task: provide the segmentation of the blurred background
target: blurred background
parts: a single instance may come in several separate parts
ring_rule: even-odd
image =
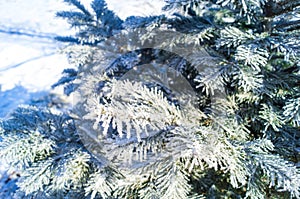
[[[60,0],[0,0],[0,118],[6,116],[9,111],[18,105],[24,103],[33,97],[38,97],[42,95],[52,87],[50,86],[58,80],[64,68],[70,67],[65,55],[59,54],[59,50],[64,44],[55,41],[55,36],[64,35],[64,36],[73,34],[74,30],[70,29],[68,24],[65,20],[55,17],[55,12],[74,8]],[[108,8],[114,11],[123,19],[131,15],[143,16],[159,14],[163,5],[163,0],[131,0],[127,1],[111,0],[107,0]],[[80,0],[83,4],[89,7],[91,0]]]

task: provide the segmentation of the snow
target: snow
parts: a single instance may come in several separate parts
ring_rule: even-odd
[[[68,63],[65,56],[57,53],[60,45],[53,38],[59,33],[63,35],[67,35],[72,33],[66,21],[54,17],[57,10],[63,10],[69,7],[61,1],[56,0],[38,1],[24,1],[20,0],[6,1],[0,1],[0,45],[0,84],[3,91],[12,89],[16,86],[22,86],[29,91],[34,92],[42,90],[49,90],[51,84],[55,83],[55,80],[59,77],[61,72],[64,68],[68,67]]]
[[[109,9],[113,10],[120,18],[124,20],[129,16],[133,15],[137,16],[141,16],[160,15],[161,13],[161,9],[165,4],[163,0],[147,0],[149,1],[141,0],[129,0],[125,1],[117,0],[107,0],[107,4]]]

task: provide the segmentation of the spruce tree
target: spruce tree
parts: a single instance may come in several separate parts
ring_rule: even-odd
[[[53,87],[64,86],[66,95],[73,95],[72,110],[30,106],[20,107],[7,119],[1,122],[1,155],[21,176],[17,184],[19,188],[15,196],[34,198],[251,198],[300,198],[300,108],[299,21],[300,1],[296,0],[166,0],[162,15],[142,17],[132,16],[124,20],[108,9],[104,0],[93,0],[89,9],[85,7],[77,0],[64,0],[74,6],[75,10],[58,12],[56,16],[64,18],[77,30],[77,34],[69,37],[57,37],[58,40],[69,44],[63,51],[77,69],[66,69],[63,76]]]

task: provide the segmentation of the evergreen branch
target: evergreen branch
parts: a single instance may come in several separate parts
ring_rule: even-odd
[[[246,16],[247,18],[247,23],[250,23],[257,20],[257,18],[259,15],[260,17],[263,12],[262,7],[266,4],[267,0],[218,0],[217,3],[218,4],[219,4],[223,7],[228,7],[228,8],[236,10],[238,12],[238,16],[242,17]]]
[[[147,182],[143,183],[145,184],[139,191],[138,193],[140,198],[149,198],[158,199],[160,196],[159,192],[157,190],[157,188],[156,188],[154,183],[152,182]]]
[[[25,105],[20,105],[11,115],[11,117],[7,120],[1,121],[0,126],[1,124],[1,128],[3,128],[5,134],[10,133],[8,132],[14,133],[22,131],[25,134],[36,130],[37,124],[41,125],[40,126],[44,125],[49,122],[49,115],[51,115],[48,110],[43,109],[41,110],[38,108],[33,106]],[[53,117],[55,117],[54,114]]]
[[[252,168],[253,172],[251,176],[249,178],[247,185],[247,191],[245,197],[246,198],[254,198],[252,199],[259,198],[265,198],[266,194],[266,190],[265,192],[266,186],[262,179],[263,173],[256,171],[259,169],[255,168]]]
[[[10,135],[4,137],[1,143],[1,148],[0,157],[4,159],[12,166],[16,169],[20,169],[22,170],[31,166],[31,164],[37,161],[42,160],[48,157],[54,153],[54,148],[56,145],[54,141],[49,139],[45,139],[39,132],[34,132],[27,135]]]
[[[251,34],[244,32],[239,29],[235,27],[229,26],[231,27],[227,27],[221,30],[220,35],[220,39],[217,40],[217,47],[221,47],[224,46],[229,48],[234,47],[240,46],[240,45],[255,39],[255,36]]]
[[[79,2],[81,1],[75,0],[64,0],[65,2],[75,6],[76,7],[80,10],[86,15],[88,16],[92,16],[90,12]]]
[[[277,191],[289,191],[292,197],[300,198],[300,171],[294,165],[294,164],[283,159],[277,155],[269,154],[269,151],[273,151],[274,147],[271,141],[265,139],[263,140],[258,140],[251,142],[249,142],[245,148],[246,153],[251,157],[251,165],[255,165],[259,166],[269,179],[268,183],[270,187],[276,187]]]
[[[257,156],[254,156],[255,161],[258,163],[263,170],[266,175],[270,178],[270,182],[269,186],[271,187],[275,186],[278,191],[287,191],[291,193],[291,197],[294,197],[299,198],[300,196],[300,188],[299,190],[300,182],[300,174],[299,169],[297,169],[294,165],[294,164],[282,159],[276,155],[261,155]]]
[[[264,132],[266,132],[270,126],[275,131],[279,131],[279,130],[284,124],[284,122],[281,115],[278,114],[275,110],[276,110],[275,107],[266,105],[267,104],[263,104],[262,110],[258,113],[260,114],[259,117],[265,121],[264,123],[265,127]]]
[[[285,102],[285,106],[283,107],[284,111],[283,114],[287,121],[291,122],[294,125],[292,126],[299,127],[300,125],[300,98],[295,98],[297,99],[292,99],[288,100]]]
[[[128,167],[132,167],[137,169],[141,166],[143,166],[146,164],[151,165],[159,159],[163,159],[171,155],[167,152],[168,148],[166,148],[164,139],[167,135],[167,131],[161,131],[144,139],[137,143],[136,140],[131,139],[127,141],[121,140],[110,144],[107,140],[105,143],[106,146],[104,146],[105,149],[104,153],[110,154],[112,156],[108,159],[116,164],[119,162],[120,167],[124,166]]]
[[[64,11],[60,11],[62,12],[57,12],[56,15],[58,17],[60,17],[68,20],[70,22],[68,23],[75,24],[85,24],[93,21],[93,18],[92,20],[91,16],[86,15],[81,12]],[[81,23],[78,22],[81,21]]]
[[[64,48],[61,52],[67,54],[69,58],[69,63],[75,66],[81,66],[86,65],[86,64],[91,62],[93,59],[96,49],[97,48],[87,45],[78,45],[74,46],[69,46]],[[76,75],[71,75],[74,76]]]
[[[264,12],[266,17],[272,17],[280,15],[284,13],[286,13],[292,11],[292,10],[300,5],[300,1],[298,0],[279,0],[281,1],[274,0],[270,0],[269,2],[268,0],[264,6]]]
[[[237,81],[237,85],[243,90],[242,92],[250,94],[249,93],[249,92],[260,93],[263,91],[264,83],[263,85],[263,80],[264,76],[262,75],[257,71],[255,71],[246,67],[240,67],[237,72],[234,74],[233,79]],[[260,70],[260,68],[257,69]]]
[[[128,81],[118,81],[114,80],[111,84],[110,88],[111,92],[107,99],[108,101],[104,104],[98,104],[99,99],[97,97],[88,101],[89,107],[88,114],[83,118],[88,119],[96,120],[94,124],[94,128],[97,129],[100,121],[102,123],[103,131],[103,135],[106,136],[110,124],[112,121],[113,128],[117,130],[120,137],[122,138],[123,134],[123,128],[126,127],[127,136],[128,140],[131,136],[131,131],[134,127],[137,136],[137,140],[141,141],[141,135],[142,131],[146,131],[146,135],[148,135],[147,130],[148,126],[151,130],[158,131],[172,125],[178,125],[183,119],[181,111],[176,107],[168,102],[161,91],[156,88],[150,89],[137,82],[135,84]],[[124,108],[128,110],[127,112],[123,112]]]
[[[205,4],[205,2],[203,2],[200,0],[189,0],[191,1],[185,0],[165,0],[165,5],[162,9],[171,13],[180,13],[180,12],[185,15],[200,15],[203,4]]]
[[[83,187],[86,182],[90,168],[89,161],[90,163],[90,156],[89,154],[85,152],[78,151],[76,152],[72,152],[75,154],[69,154],[72,156],[67,158],[66,160],[60,160],[64,162],[60,165],[60,166],[56,172],[52,177],[52,181],[50,187],[49,185],[49,190],[52,191],[62,190],[65,191],[74,190],[83,188]]]
[[[275,24],[274,23],[274,28],[276,28],[278,30],[287,31],[291,31],[300,30],[300,20],[293,20],[291,21],[281,21]]]
[[[225,173],[230,172],[230,182],[233,187],[238,187],[246,184],[247,180],[248,172],[245,166],[243,166],[243,152],[237,147],[233,145],[227,140],[218,135],[210,129],[202,128],[198,128],[197,132],[198,136],[192,136],[187,129],[176,128],[172,131],[175,135],[172,140],[172,143],[167,144],[168,148],[173,148],[178,150],[175,150],[181,154],[178,156],[187,160],[185,166],[190,172],[195,168],[193,167],[200,167],[203,171],[205,167],[212,168],[217,171],[219,170]]]
[[[172,165],[168,165],[159,172],[155,183],[160,193],[160,198],[164,199],[175,198],[188,198],[189,193],[191,189],[191,187],[188,183],[189,180],[187,175],[176,163],[170,164]]]
[[[93,9],[96,15],[98,21],[101,21],[102,25],[103,26],[107,26],[108,24],[113,27],[120,27],[122,20],[118,17],[111,11],[107,9],[107,5],[105,1],[103,0],[94,0],[91,4],[91,6]]]
[[[273,71],[271,72],[265,72],[264,74],[265,78],[266,78],[264,83],[265,87],[266,87],[271,90],[278,89],[283,89],[293,92],[294,89],[298,87],[300,80],[300,76],[293,73],[280,71]]]
[[[268,60],[269,54],[267,50],[257,48],[257,46],[250,45],[246,46],[245,45],[241,45],[237,47],[236,52],[235,59],[238,61],[242,61],[245,65],[249,65],[250,66],[256,71],[261,71],[261,68],[265,66],[267,64]]]
[[[60,85],[62,85],[68,83],[69,83],[75,80],[77,75],[77,71],[76,71],[73,69],[66,69],[62,72],[67,76],[65,76],[58,80],[58,82],[52,85],[52,88],[54,88]]]
[[[26,195],[28,195],[39,192],[40,191],[45,191],[47,185],[48,186],[49,185],[53,176],[52,175],[53,159],[50,158],[45,161],[38,162],[34,163],[31,167],[22,172],[22,177],[18,183],[17,184],[20,188],[20,189],[24,191]]]
[[[213,29],[209,27],[208,28],[204,28],[204,29],[196,33],[185,34],[181,36],[179,36],[175,38],[168,38],[168,41],[164,40],[161,46],[161,47],[168,48],[175,48],[175,46],[179,46],[183,44],[185,45],[189,45],[195,47],[201,47],[202,43],[206,42],[204,41],[209,41],[213,36]],[[169,46],[166,44],[171,43],[172,43],[173,46]]]
[[[223,91],[224,86],[223,77],[223,71],[219,68],[205,68],[205,71],[201,72],[194,80],[197,84],[196,88],[202,88],[202,93],[203,91],[206,95],[207,96],[214,96]]]
[[[101,198],[108,198],[113,195],[113,191],[115,191],[118,187],[118,181],[121,176],[113,169],[108,167],[103,169],[102,169],[95,172],[91,174],[87,183],[86,184],[85,191],[86,195],[85,196],[91,195],[91,199],[97,198],[95,197],[100,194]]]

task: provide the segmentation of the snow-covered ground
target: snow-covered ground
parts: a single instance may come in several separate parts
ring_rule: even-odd
[[[57,10],[63,10],[69,7],[59,0],[28,1],[20,0],[1,0],[0,3],[0,82],[3,91],[11,89],[17,85],[21,85],[28,90],[33,92],[41,90],[48,89],[54,79],[57,79],[63,68],[67,67],[68,63],[65,56],[57,53],[60,45],[53,39],[57,34],[67,35],[72,33],[68,25],[64,20],[54,17]]]
[[[129,16],[133,15],[138,16],[142,16],[159,15],[161,14],[161,10],[164,5],[165,4],[163,0],[106,0],[109,9],[113,10],[120,18],[124,20],[125,19]]]
[[[73,34],[66,21],[55,17],[55,11],[69,9],[68,5],[59,0],[45,0],[41,1],[23,0],[1,0],[0,3],[0,90],[0,118],[5,117],[8,113],[19,105],[25,103],[34,97],[45,95],[45,91],[49,91],[52,85],[60,76],[63,69],[70,66],[65,56],[57,52],[62,45],[55,41],[54,38],[57,34],[64,35]]]
[[[69,66],[66,57],[58,53],[59,48],[63,45],[53,40],[56,35],[69,35],[73,33],[68,24],[65,20],[55,17],[55,13],[60,10],[67,10],[72,8],[61,0],[0,0],[0,95],[0,117],[4,116],[12,109],[16,106],[29,100],[31,96],[39,95],[41,91],[49,90],[51,86],[60,76],[63,69]],[[163,0],[131,0],[129,1],[107,0],[108,8],[113,10],[123,19],[132,14],[143,16],[159,14],[163,5]],[[83,4],[88,6],[92,0],[81,0]]]
[[[73,33],[68,24],[65,20],[55,17],[56,12],[62,10],[67,10],[72,8],[61,0],[0,0],[0,119],[4,117],[19,105],[28,103],[31,99],[41,97],[51,90],[51,85],[59,79],[64,68],[70,67],[65,56],[58,53],[63,44],[56,42],[53,38],[58,35],[69,35]],[[159,14],[163,4],[163,0],[129,0],[125,1],[117,0],[107,0],[108,8],[113,10],[123,19],[131,15],[145,16]],[[4,182],[2,175],[5,175],[6,166],[0,162],[0,186],[1,188]],[[80,0],[85,5],[89,5],[92,0]],[[6,197],[1,191],[10,188],[8,187],[0,190],[0,198]]]

